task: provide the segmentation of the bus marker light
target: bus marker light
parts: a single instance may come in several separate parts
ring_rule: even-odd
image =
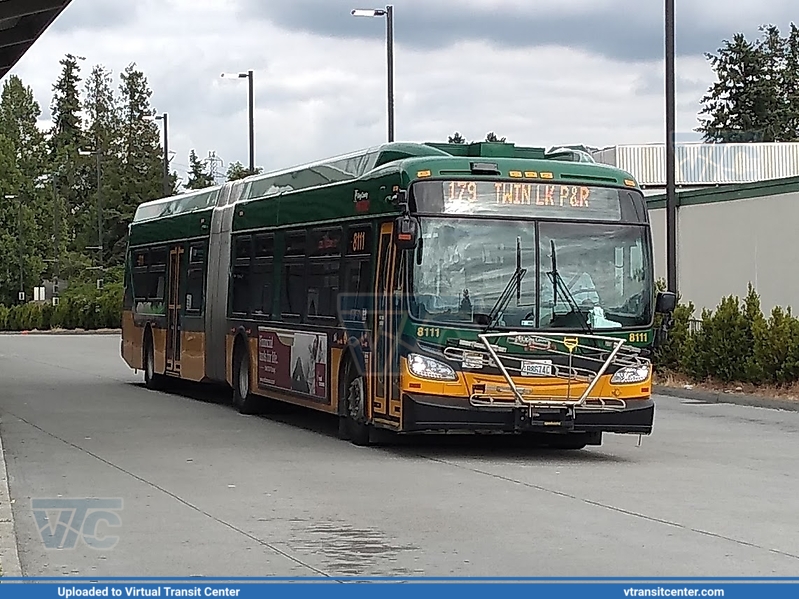
[[[417,177],[429,177],[431,176],[431,172],[432,171],[428,170],[417,171]]]
[[[624,181],[625,185],[632,187],[635,187],[636,185],[636,184],[634,180],[626,179]]]
[[[509,176],[515,178],[521,178],[522,176],[522,172],[520,171],[509,171]]]
[[[554,174],[551,172],[541,172],[540,175],[541,178],[548,179],[552,179],[554,178]]]
[[[530,178],[536,178],[538,177],[538,173],[535,171],[525,171],[524,174],[525,177]]]

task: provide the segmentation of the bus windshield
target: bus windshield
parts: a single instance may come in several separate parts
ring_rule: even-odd
[[[651,325],[652,270],[645,228],[637,225],[566,222],[532,222],[443,217],[425,217],[421,219],[421,241],[413,260],[410,303],[412,316],[419,320],[444,324],[468,324],[506,328],[580,328],[588,325],[592,330]],[[509,286],[507,302],[499,300]]]

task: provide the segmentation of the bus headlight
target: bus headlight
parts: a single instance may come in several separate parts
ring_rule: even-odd
[[[457,376],[454,370],[448,365],[432,358],[416,354],[410,354],[408,357],[409,371],[417,377],[436,380],[447,380],[452,381],[457,380]]]
[[[611,379],[611,384],[624,384],[639,383],[647,380],[650,374],[650,368],[647,364],[643,366],[630,366],[619,369],[613,376]]]

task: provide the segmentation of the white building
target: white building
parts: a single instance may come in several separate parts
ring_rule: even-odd
[[[684,300],[694,302],[698,318],[703,308],[714,309],[722,297],[728,295],[745,296],[748,284],[752,284],[760,295],[762,308],[767,316],[774,306],[799,308],[799,260],[793,242],[799,228],[799,143],[705,144],[676,144],[677,224],[677,259],[678,289]],[[655,248],[655,271],[658,278],[666,277],[665,158],[665,145],[617,146],[593,152],[596,161],[620,167],[634,175],[647,194]]]

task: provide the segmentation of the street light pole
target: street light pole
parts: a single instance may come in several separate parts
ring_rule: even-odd
[[[102,210],[101,171],[101,151],[99,147],[93,151],[89,151],[79,150],[79,154],[85,156],[92,155],[96,156],[97,182],[97,206],[98,240],[98,246],[97,246],[99,258],[98,262],[101,270],[102,271],[104,261],[103,256],[103,227]]]
[[[16,199],[18,204],[18,239],[17,243],[18,247],[19,273],[19,301],[24,301],[24,287],[23,264],[22,230],[22,201],[20,196],[11,194],[9,194],[4,196],[6,200],[11,200]]]
[[[250,175],[255,174],[254,143],[255,143],[254,136],[254,81],[253,70],[249,70],[247,74],[249,87],[248,94],[249,127],[249,167]]]
[[[165,197],[171,195],[171,190],[169,170],[169,158],[168,135],[168,115],[166,112],[161,115],[156,116],[155,119],[163,121],[164,137],[164,145],[163,168],[164,170],[163,191]]]
[[[665,0],[665,77],[666,123],[666,216],[667,242],[667,284],[668,290],[676,294],[678,290],[677,269],[677,212],[675,176],[675,77],[674,70],[675,54],[674,45],[674,0]]]
[[[393,40],[394,36],[393,15],[393,5],[387,5],[385,9],[352,9],[351,14],[357,17],[386,17],[386,36],[387,58],[387,108],[388,112],[387,116],[388,126],[388,141],[393,142],[395,137],[394,132],[395,127],[394,110],[394,77]]]
[[[249,132],[249,175],[255,174],[255,147],[254,114],[254,71],[249,69],[246,73],[242,72],[235,74],[222,73],[221,78],[231,78],[248,79],[248,110]]]

